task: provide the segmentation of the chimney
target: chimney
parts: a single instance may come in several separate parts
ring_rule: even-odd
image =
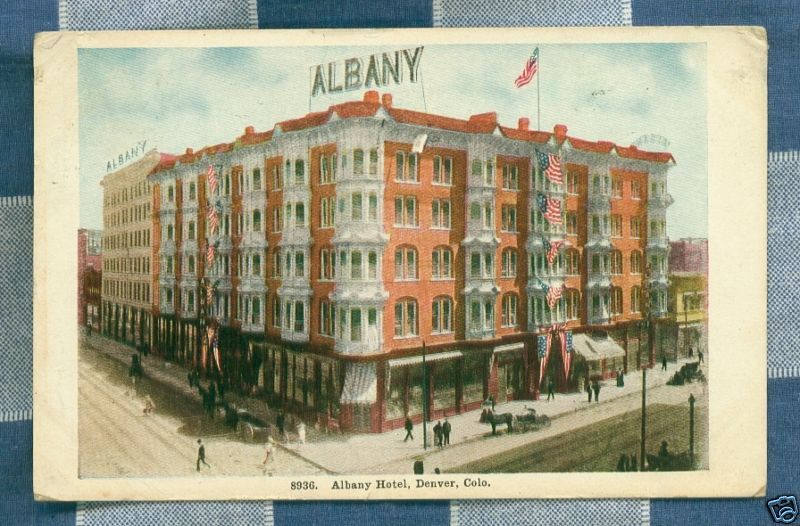
[[[379,95],[377,91],[373,90],[369,90],[364,93],[363,102],[371,104],[379,104]]]
[[[392,94],[388,93],[384,93],[381,98],[382,104],[385,108],[391,108],[392,106],[393,101]]]
[[[529,126],[530,122],[529,118],[525,117],[520,117],[518,120],[518,129],[526,131],[529,130]]]
[[[254,133],[254,126],[247,126],[245,129],[245,135],[250,135]]]
[[[635,145],[630,145],[629,149],[633,151],[637,151],[638,149],[639,148]]]
[[[185,155],[192,155],[193,153],[193,149],[191,148],[186,148],[185,153]]]
[[[567,131],[567,126],[560,124],[556,124],[554,127],[554,134],[557,140],[560,142],[566,139]]]

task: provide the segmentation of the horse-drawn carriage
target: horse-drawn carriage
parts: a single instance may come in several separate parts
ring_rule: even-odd
[[[536,409],[525,406],[526,413],[516,415],[509,412],[503,413],[495,413],[490,409],[484,409],[481,414],[480,423],[489,423],[492,427],[492,434],[496,436],[496,429],[498,425],[506,425],[508,433],[512,433],[515,427],[522,432],[533,431],[550,426],[550,418],[546,415],[537,415]]]

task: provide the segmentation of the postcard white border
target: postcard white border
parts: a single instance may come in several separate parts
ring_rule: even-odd
[[[636,28],[608,28],[242,31],[46,33],[37,35],[35,46],[34,435],[34,492],[38,499],[65,500],[289,499],[464,499],[479,498],[724,497],[764,495],[766,483],[766,193],[767,182],[766,39],[764,29],[751,27],[689,28],[640,27]],[[77,382],[76,232],[79,226],[77,48],[148,47],[317,46],[376,44],[420,44],[532,43],[703,42],[707,45],[708,118],[709,208],[709,348],[714,349],[714,362],[709,371],[709,471],[664,473],[551,473],[479,475],[491,483],[491,488],[465,488],[462,475],[433,475],[438,480],[459,480],[459,489],[362,491],[330,490],[331,481],[344,477],[264,477],[78,479]],[[406,479],[411,485],[418,476],[347,476],[347,480]],[[290,481],[315,480],[318,490],[291,491]]]

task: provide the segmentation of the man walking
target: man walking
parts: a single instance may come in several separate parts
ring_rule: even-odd
[[[285,417],[283,411],[281,410],[278,414],[276,418],[276,424],[278,428],[280,438],[283,439],[285,430]]]
[[[450,441],[451,425],[448,420],[447,418],[446,418],[443,424],[443,428],[442,429],[444,439],[444,443],[445,447],[450,445]]]
[[[587,376],[584,382],[584,388],[588,395],[588,402],[591,403],[592,399],[592,386],[588,377]]]
[[[405,425],[406,435],[404,439],[405,443],[410,437],[413,442],[414,438],[412,433],[413,427],[413,423],[409,416],[407,416],[405,421]]]
[[[436,425],[433,427],[434,437],[434,445],[438,447],[442,447],[442,428],[441,421],[437,421]]]
[[[592,387],[592,388],[594,392],[594,396],[595,402],[599,402],[599,394],[601,386],[600,385],[598,380],[594,380]]]
[[[698,349],[698,356],[699,362],[697,363],[704,363],[704,354],[702,350],[703,349]]]
[[[548,380],[548,390],[547,401],[551,401],[550,400],[555,398],[554,393],[554,383],[552,378],[551,376]]]
[[[661,358],[662,364],[662,370],[665,371],[667,370],[667,358],[665,354],[662,354],[662,360]]]
[[[200,463],[204,464],[205,466],[210,468],[210,465],[207,464],[205,460],[205,449],[201,439],[197,439],[198,447],[198,452],[197,463],[196,467],[197,471],[200,471]]]

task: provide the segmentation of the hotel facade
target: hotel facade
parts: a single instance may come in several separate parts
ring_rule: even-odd
[[[565,126],[557,124],[552,132],[532,131],[525,117],[514,128],[500,125],[494,112],[458,119],[396,108],[390,95],[369,91],[360,99],[278,124],[265,133],[249,127],[235,141],[162,159],[146,179],[150,189],[152,246],[149,348],[165,357],[222,377],[230,384],[332,427],[377,432],[401,427],[406,415],[419,422],[426,401],[431,419],[477,408],[490,396],[497,401],[539,398],[540,384],[552,379],[561,391],[582,388],[583,379],[652,364],[656,351],[651,341],[667,311],[667,172],[675,162],[670,154],[569,137]],[[537,337],[559,324],[571,331],[575,357],[567,373],[557,333],[546,353]],[[554,184],[541,170],[538,154],[554,154],[560,157],[563,184]],[[561,206],[557,218],[545,218],[539,203],[544,198]],[[219,355],[209,352],[207,328],[218,328]],[[562,291],[551,309],[545,291]],[[559,247],[551,264],[547,258],[547,247]],[[208,175],[218,179],[214,193]]]

